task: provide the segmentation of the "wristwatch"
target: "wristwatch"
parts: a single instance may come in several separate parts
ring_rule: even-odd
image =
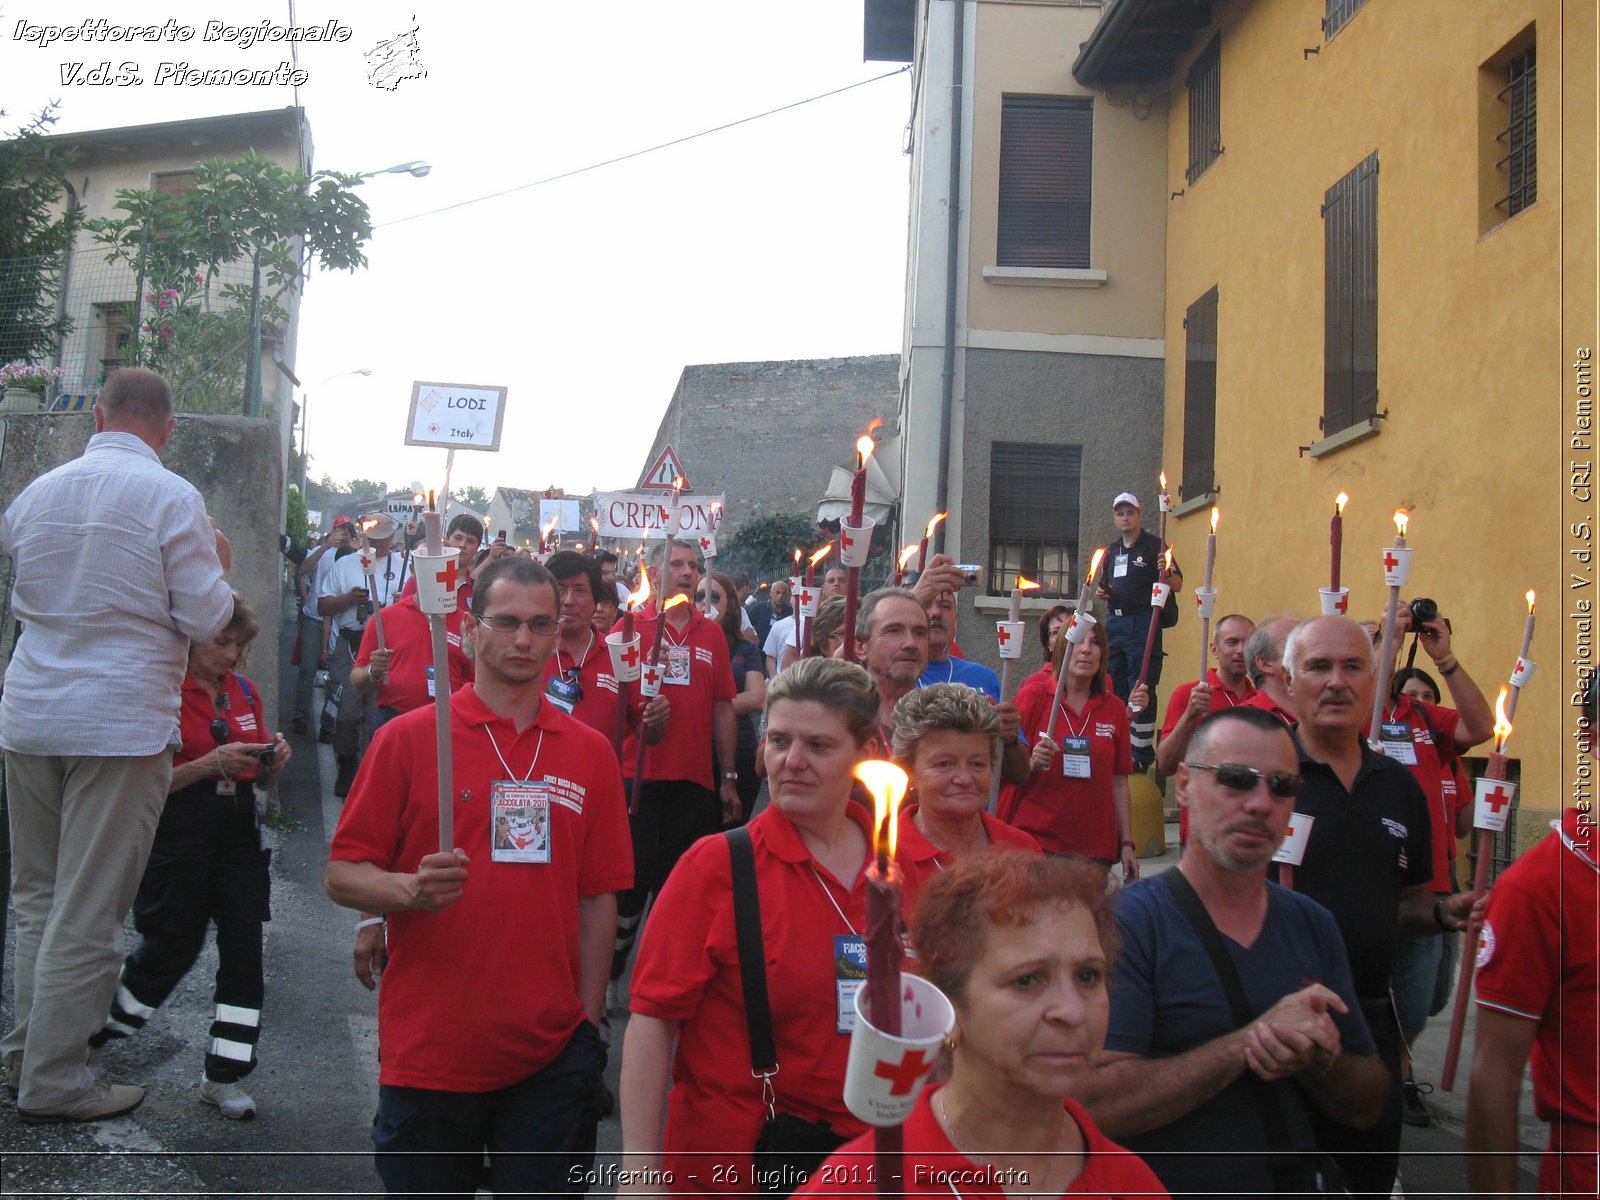
[[[739,777],[737,771],[727,771],[722,773],[721,779],[725,781],[737,781]]]

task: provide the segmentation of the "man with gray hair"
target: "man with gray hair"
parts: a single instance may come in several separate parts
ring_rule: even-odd
[[[88,1042],[110,1011],[123,958],[122,925],[141,881],[171,779],[171,748],[179,743],[180,694],[190,642],[214,638],[232,616],[233,597],[224,576],[231,563],[231,546],[208,518],[200,492],[158,461],[176,429],[169,384],[153,371],[129,367],[111,375],[94,407],[95,432],[80,457],[31,481],[0,521],[0,542],[15,564],[13,608],[21,630],[0,697],[0,746],[4,746],[16,917],[15,1027],[0,1044],[21,1120],[33,1123],[97,1120],[130,1111],[143,1100],[143,1088],[97,1080],[87,1066]]]
[[[1372,1129],[1355,1129],[1326,1118],[1318,1121],[1319,1144],[1337,1155],[1358,1194],[1388,1197],[1396,1176],[1401,1127],[1400,1032],[1389,989],[1403,932],[1417,937],[1461,928],[1472,906],[1467,893],[1435,897],[1425,888],[1432,875],[1429,807],[1423,792],[1405,766],[1368,748],[1362,730],[1370,715],[1376,681],[1371,641],[1358,623],[1337,616],[1316,618],[1296,626],[1286,641],[1283,660],[1291,705],[1301,721],[1297,729],[1299,772],[1304,780],[1295,811],[1313,820],[1295,876],[1295,890],[1328,908],[1338,924],[1352,968],[1356,994],[1390,1077],[1383,1113]]]
[[[1299,623],[1299,618],[1290,616],[1266,618],[1252,631],[1244,647],[1247,675],[1256,690],[1242,702],[1242,706],[1261,708],[1273,713],[1292,727],[1298,722],[1289,699],[1285,674],[1282,669],[1284,646],[1289,634]]]

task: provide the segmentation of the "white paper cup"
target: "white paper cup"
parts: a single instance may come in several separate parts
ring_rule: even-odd
[[[1093,615],[1086,612],[1079,612],[1075,610],[1066,631],[1067,640],[1075,645],[1089,638],[1092,628],[1096,623],[1096,619]]]
[[[1391,547],[1384,548],[1381,561],[1386,585],[1392,587],[1404,587],[1408,581],[1411,556],[1410,547]]]
[[[1021,658],[1026,626],[1026,622],[1002,620],[996,622],[999,657],[1003,659],[1014,660]]]
[[[614,678],[620,683],[629,683],[640,679],[642,658],[639,636],[636,634],[630,641],[624,642],[622,633],[618,631],[606,635],[606,645],[611,657]]]
[[[804,585],[804,581],[803,576],[789,576],[791,603],[792,605],[794,598]]]
[[[1152,610],[1159,611],[1164,607],[1171,595],[1172,590],[1170,584],[1158,581],[1152,584],[1151,595],[1151,602]]]
[[[716,538],[713,532],[708,531],[699,535],[697,539],[697,546],[702,556],[706,558],[715,558],[718,552]]]
[[[1510,678],[1510,684],[1519,689],[1526,686],[1538,668],[1538,664],[1519,657]]]
[[[638,673],[640,695],[645,698],[653,698],[659,694],[663,672],[659,664],[643,664]]]
[[[1325,587],[1319,589],[1320,611],[1323,616],[1347,616],[1349,589],[1342,586],[1337,589]]]
[[[793,593],[792,602],[797,618],[808,620],[815,615],[819,597],[819,589],[815,587],[806,587],[802,586]]]
[[[1314,820],[1312,816],[1296,812],[1292,816],[1283,842],[1279,849],[1272,857],[1272,861],[1296,867],[1302,863]]]
[[[1514,783],[1481,777],[1476,781],[1474,827],[1499,833],[1506,828],[1511,810],[1515,800],[1516,787]]]
[[[1158,493],[1158,503],[1159,511],[1170,513],[1173,509],[1173,505],[1170,493],[1164,492]]]
[[[1198,611],[1198,615],[1202,618],[1210,618],[1214,612],[1217,589],[1202,587],[1196,589],[1195,595]]]
[[[412,559],[417,588],[416,596],[418,608],[427,615],[447,615],[455,613],[458,606],[459,548],[451,547],[438,554],[429,554],[423,551],[414,551]]]
[[[871,518],[863,515],[860,526],[852,525],[847,518],[841,520],[840,543],[840,551],[843,564],[846,568],[859,568],[865,566],[870,552],[872,535],[876,522]]]
[[[866,986],[856,996],[857,1019],[851,1038],[844,1090],[845,1105],[858,1118],[876,1127],[900,1124],[909,1114],[938,1059],[941,1043],[954,1027],[954,1011],[950,1002],[935,986],[918,976],[901,975],[901,1036],[888,1036],[871,1024]]]

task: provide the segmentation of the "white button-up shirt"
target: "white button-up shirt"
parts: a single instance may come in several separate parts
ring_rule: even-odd
[[[6,672],[0,704],[0,746],[19,753],[54,756],[145,756],[179,744],[180,696],[190,641],[213,638],[232,617],[233,605],[201,494],[190,483],[164,468],[150,446],[131,433],[105,432],[92,436],[82,456],[32,481],[0,519],[0,544],[15,562],[13,608],[22,630]]]
[[[370,601],[379,609],[398,602],[408,568],[407,556],[397,551],[391,551],[386,557],[374,559],[374,578],[370,584],[360,565],[359,551],[336,560],[326,575],[319,575],[318,595],[322,597],[344,597],[355,587],[368,588]],[[355,606],[351,606],[332,618],[332,627],[335,634],[348,630],[357,631],[363,627]]]

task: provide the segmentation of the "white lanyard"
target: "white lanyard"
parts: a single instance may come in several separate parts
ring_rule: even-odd
[[[532,762],[526,775],[518,779],[501,752],[490,728],[486,725],[485,730],[498,759],[509,777],[516,782],[526,784],[531,780],[542,746],[543,730],[540,729]]]
[[[688,625],[682,637],[678,636],[672,629],[665,610],[663,610],[658,617],[662,624],[663,632],[670,644],[675,647],[681,647],[686,644],[689,633]],[[691,624],[693,619],[691,615]]]
[[[850,933],[859,936],[858,932],[837,903],[830,890],[817,871],[814,863],[809,863],[810,868],[821,889]]]
[[[1092,710],[1086,709],[1080,729],[1074,729],[1064,701],[1057,703],[1069,733],[1076,738],[1082,738],[1089,727],[1092,716]]]
[[[576,674],[586,662],[595,640],[595,633],[591,627],[588,641],[582,655],[574,657],[574,664],[573,673]],[[555,651],[557,662],[557,674],[565,674],[561,667],[561,651],[558,644]]]
[[[947,671],[947,675],[946,680],[941,681],[947,683],[953,683],[954,665],[953,659],[946,659]],[[931,671],[932,666],[931,662],[927,670]]]

